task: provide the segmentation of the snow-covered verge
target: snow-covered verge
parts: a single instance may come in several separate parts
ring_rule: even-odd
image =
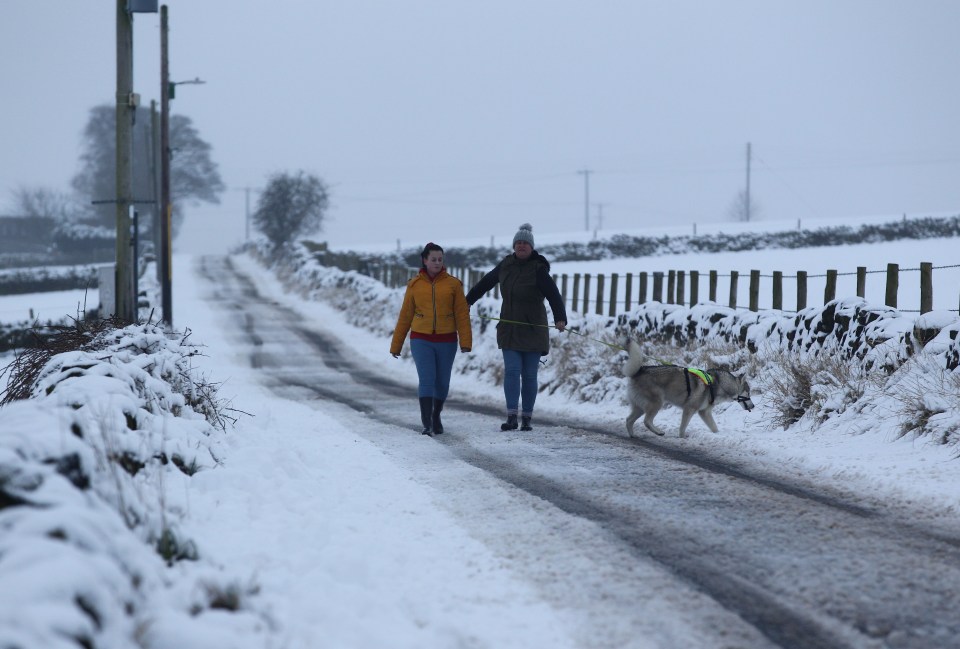
[[[103,329],[78,350],[56,354],[38,369],[29,398],[10,401],[0,409],[0,647],[192,647],[231,646],[230,638],[259,632],[264,621],[243,610],[246,592],[198,552],[191,539],[184,498],[188,481],[217,465],[223,434],[224,403],[218,403],[214,388],[192,369],[192,358],[203,350],[189,342],[189,335],[168,335],[150,324]]]
[[[690,307],[649,302],[616,317],[568,312],[571,335],[555,336],[549,361],[540,372],[540,391],[559,395],[573,402],[623,404],[626,386],[618,370],[626,340],[632,337],[643,342],[652,363],[664,358],[675,364],[749,371],[755,391],[768,396],[766,426],[810,428],[861,426],[855,420],[865,412],[882,412],[884,420],[896,422],[895,436],[926,436],[933,442],[952,446],[960,442],[960,320],[951,312],[932,312],[919,316],[869,304],[860,298],[844,298],[792,314],[771,310],[757,312],[741,311],[710,303]],[[322,266],[310,252],[298,247],[274,262],[265,250],[250,248],[253,255],[277,273],[291,291],[343,310],[348,323],[389,339],[402,299],[403,289],[390,289],[362,274]],[[496,347],[494,319],[499,315],[499,300],[487,295],[473,306],[474,351],[456,364],[455,371],[500,385],[502,361]]]

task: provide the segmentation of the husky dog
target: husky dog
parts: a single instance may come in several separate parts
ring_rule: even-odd
[[[714,434],[719,431],[712,415],[712,408],[719,403],[737,401],[749,412],[753,407],[749,386],[744,376],[738,376],[726,370],[712,369],[703,372],[670,365],[644,366],[642,353],[638,344],[632,339],[629,344],[629,358],[621,368],[628,381],[628,400],[632,409],[626,420],[626,427],[630,437],[634,436],[634,422],[644,414],[644,425],[656,435],[663,436],[664,432],[652,423],[664,404],[674,405],[682,410],[679,432],[680,437],[685,437],[685,431],[693,415],[697,413]]]

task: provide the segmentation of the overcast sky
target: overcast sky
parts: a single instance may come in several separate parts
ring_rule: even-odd
[[[602,226],[602,233],[661,224],[710,223],[727,220],[731,204],[746,185],[746,143],[752,143],[751,194],[766,220],[960,212],[959,48],[960,2],[949,0],[859,0],[654,2],[643,0],[456,0],[370,1],[279,0],[268,2],[170,0],[170,71],[174,82],[199,78],[207,84],[179,87],[171,111],[188,116],[211,146],[227,188],[220,205],[187,208],[188,224],[175,246],[187,252],[218,251],[244,237],[245,188],[251,188],[251,210],[270,173],[304,169],[330,184],[333,200],[323,234],[334,245],[400,239],[405,246],[469,235],[508,239],[525,220],[544,233],[585,229],[585,179],[589,177],[590,229]],[[0,27],[0,212],[9,211],[11,190],[22,185],[66,189],[77,168],[81,133],[92,106],[111,102],[116,87],[115,1],[3,0]],[[146,104],[159,97],[159,14],[136,14],[134,87]]]

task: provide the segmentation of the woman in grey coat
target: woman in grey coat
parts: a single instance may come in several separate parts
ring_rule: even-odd
[[[502,297],[500,320],[497,325],[497,341],[504,358],[504,390],[507,418],[500,430],[513,430],[518,428],[518,413],[520,417],[520,430],[532,430],[531,421],[538,390],[537,380],[540,357],[549,353],[549,327],[544,300],[550,303],[555,327],[561,332],[565,330],[567,320],[563,298],[551,276],[549,261],[534,250],[534,240],[531,224],[522,224],[513,239],[513,253],[505,257],[468,292],[466,299],[471,306],[499,283]]]

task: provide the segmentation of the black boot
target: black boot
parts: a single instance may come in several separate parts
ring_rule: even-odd
[[[434,398],[433,402],[432,425],[434,434],[440,435],[444,432],[440,416],[440,414],[443,408],[444,400]]]
[[[522,416],[521,419],[520,431],[532,431],[531,422],[531,416]]]
[[[423,427],[422,434],[433,436],[433,423],[432,419],[433,415],[433,405],[434,399],[431,397],[420,397],[419,399],[421,415],[421,419]]]
[[[518,419],[516,414],[509,414],[505,423],[501,424],[501,431],[516,430],[518,427]]]

